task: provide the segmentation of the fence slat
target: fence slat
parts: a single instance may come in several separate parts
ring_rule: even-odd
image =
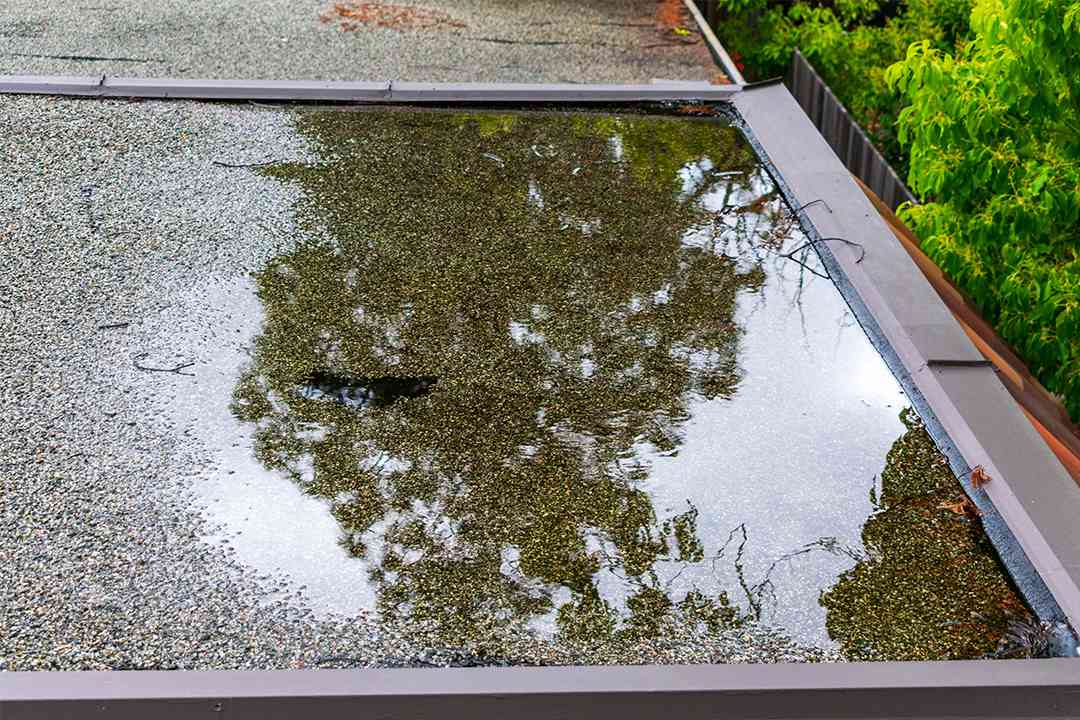
[[[894,210],[903,202],[916,202],[913,195],[879,151],[874,146],[843,105],[802,54],[796,49],[790,67],[785,76],[785,84],[822,135],[850,171],[858,177]]]

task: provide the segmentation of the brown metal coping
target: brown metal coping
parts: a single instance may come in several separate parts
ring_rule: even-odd
[[[707,82],[656,83],[631,85],[605,84],[443,83],[397,81],[371,82],[127,78],[102,76],[0,76],[0,93],[57,95],[95,97],[129,97],[169,99],[306,101],[360,103],[571,102],[650,102],[683,100],[728,101],[740,88],[735,85],[713,85]]]
[[[1039,383],[1016,352],[999,336],[988,322],[982,318],[975,306],[922,250],[918,238],[872,190],[856,177],[856,181],[908,253],[949,309],[967,336],[999,372],[999,378],[1023,410],[1028,419],[1076,482],[1080,486],[1080,431],[1072,421],[1059,399]]]

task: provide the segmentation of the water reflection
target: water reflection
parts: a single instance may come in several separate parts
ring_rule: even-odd
[[[827,646],[825,610],[817,596],[864,559],[859,529],[875,508],[869,496],[887,450],[904,429],[896,415],[905,404],[898,387],[832,287],[779,254],[803,241],[771,180],[735,130],[712,122],[652,117],[329,112],[304,115],[300,129],[318,144],[325,165],[275,167],[267,172],[301,186],[306,197],[301,212],[310,231],[325,238],[275,260],[255,278],[265,321],[233,394],[233,414],[254,431],[258,462],[329,502],[344,545],[368,580],[380,620],[434,637],[446,646],[480,645],[509,634],[529,632],[581,644],[658,637],[673,625],[722,629],[752,620],[775,624],[803,642]]]
[[[331,240],[279,258],[257,278],[267,320],[235,393],[234,413],[257,428],[257,456],[266,467],[287,471],[310,492],[330,498],[348,550],[366,565],[382,616],[433,630],[448,642],[459,643],[503,626],[554,616],[557,632],[571,636],[653,633],[668,609],[680,604],[699,615],[733,619],[725,594],[667,593],[654,568],[660,563],[694,563],[704,558],[694,507],[660,516],[642,486],[650,465],[634,449],[642,443],[663,453],[676,453],[691,398],[728,398],[739,385],[737,350],[741,332],[733,317],[737,293],[761,286],[761,268],[741,266],[715,249],[686,241],[688,232],[716,221],[695,198],[707,189],[763,181],[756,162],[731,129],[704,123],[598,117],[538,121],[512,116],[335,114],[309,115],[306,128],[334,158],[326,167],[276,169],[276,174],[300,183]],[[356,378],[438,378],[438,384],[388,405],[357,400],[325,379],[331,374]],[[602,567],[619,574],[628,589],[618,606],[598,592],[595,578]],[[695,193],[683,193],[683,168],[702,167],[702,157],[729,172],[699,172]],[[351,402],[318,402],[340,394]]]
[[[839,577],[835,585],[822,595],[830,636],[841,643],[847,657],[859,660],[929,660],[979,657],[994,650],[1010,616],[1028,616],[1028,610],[1012,586],[961,487],[915,413],[907,408],[900,416],[907,430],[891,447],[882,476],[881,491],[874,496],[875,512],[862,527],[863,552],[856,556],[857,564]]]

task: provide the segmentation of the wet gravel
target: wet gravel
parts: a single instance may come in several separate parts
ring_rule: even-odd
[[[242,352],[242,339],[226,337],[230,308],[201,289],[236,281],[297,240],[291,213],[297,190],[251,171],[214,164],[312,160],[287,112],[216,104],[62,100],[0,97],[0,418],[0,669],[267,668],[605,662],[756,662],[836,659],[754,625],[707,637],[690,632],[618,649],[551,647],[526,637],[511,641],[502,656],[479,658],[465,649],[432,650],[363,614],[345,617],[313,612],[301,589],[284,577],[261,574],[238,563],[220,528],[209,527],[193,492],[207,461],[206,450],[168,408],[215,370],[223,346]]]
[[[0,74],[34,74],[111,75],[147,77],[545,82],[647,82],[654,78],[708,80],[717,70],[701,40],[689,46],[673,42],[679,38],[657,32],[654,0],[533,0],[519,3],[467,0],[426,4],[408,1],[396,3],[442,14],[458,25],[398,30],[370,25],[343,32],[339,21],[321,22],[320,15],[333,7],[336,0],[107,0],[91,3],[73,3],[68,0],[5,0],[0,11]]]

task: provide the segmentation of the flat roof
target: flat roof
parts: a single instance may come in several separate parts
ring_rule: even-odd
[[[1076,618],[1076,544],[1071,522],[1078,502],[1074,484],[1001,385],[982,356],[977,354],[928,285],[895,240],[838,162],[782,88],[773,86],[733,91],[735,104],[758,151],[767,159],[783,193],[804,222],[802,227],[864,329],[883,351],[884,358],[924,418],[931,434],[944,450],[955,472],[966,479],[974,466],[981,466],[992,480],[979,488],[966,488],[983,511],[983,523],[1030,603],[1045,616]],[[906,666],[886,662],[877,666],[850,665],[854,684],[872,682],[870,666],[901,673]],[[1007,669],[1006,663],[983,663],[1001,669],[971,670],[979,684]],[[1047,702],[1068,713],[1064,695]],[[931,672],[932,664],[907,666],[910,672]],[[768,678],[787,677],[788,666],[780,666]],[[457,88],[454,98],[469,100],[468,88]],[[1049,678],[1065,665],[1043,665]],[[360,671],[341,678],[375,678]],[[498,97],[511,98],[518,90],[503,89]],[[440,102],[437,86],[429,99]],[[724,676],[717,670],[708,683]],[[1002,716],[1015,711],[999,706]],[[623,674],[619,682],[631,680],[630,674]],[[679,88],[677,98],[691,89]],[[619,692],[632,692],[627,684]]]

